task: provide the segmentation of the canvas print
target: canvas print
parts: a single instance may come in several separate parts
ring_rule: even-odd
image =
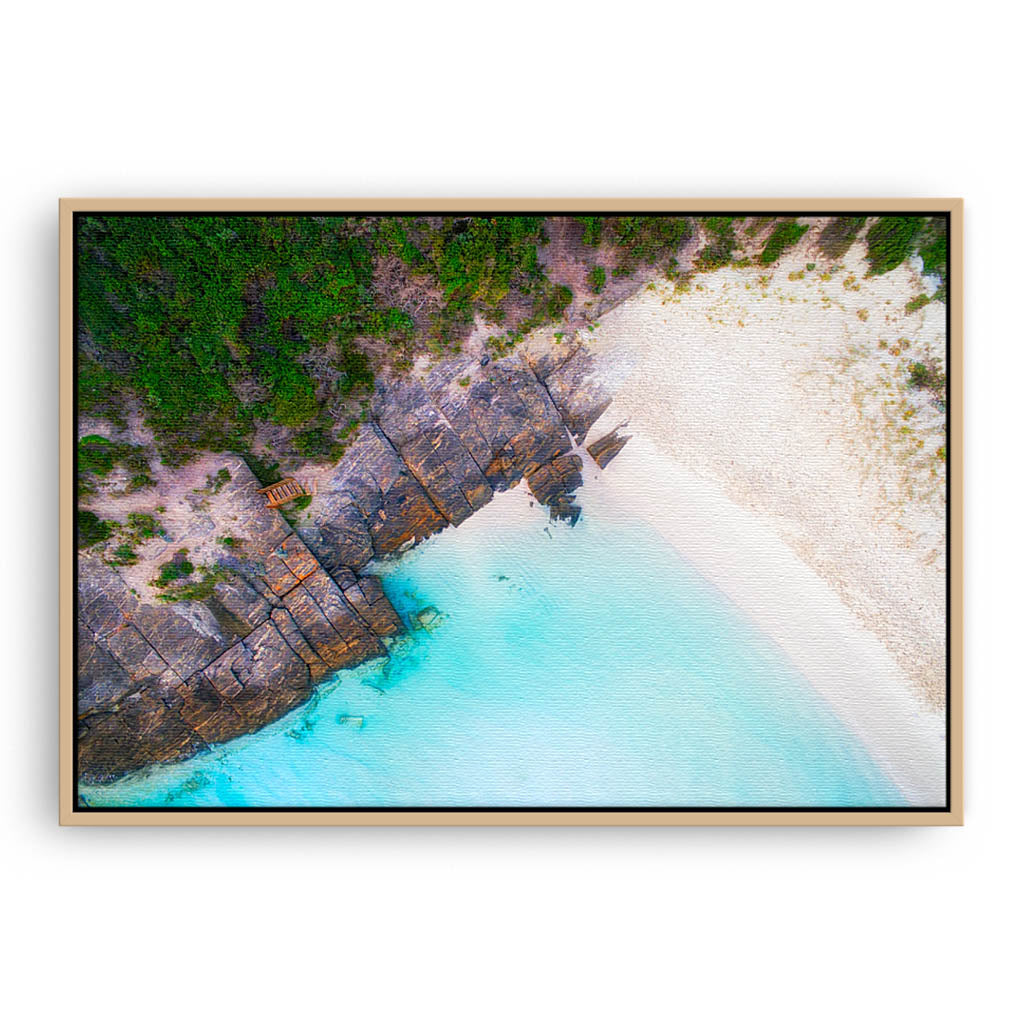
[[[77,211],[73,219],[75,567],[74,807],[96,809],[940,809],[948,806],[948,543],[950,222],[948,212],[464,212],[200,211]]]

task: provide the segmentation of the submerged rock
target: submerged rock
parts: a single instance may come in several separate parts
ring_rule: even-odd
[[[420,628],[430,631],[434,630],[441,624],[443,617],[437,608],[429,606],[415,613],[413,617],[415,624],[415,628]]]

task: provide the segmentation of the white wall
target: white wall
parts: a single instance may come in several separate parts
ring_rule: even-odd
[[[1002,1018],[1020,948],[1021,502],[1020,137],[1019,15],[1013,5],[861,3],[853,4],[470,4],[163,4],[18,5],[5,10],[3,76],[2,379],[6,474],[25,475],[3,498],[3,615],[7,650],[3,710],[5,988],[14,1019],[103,1021],[351,1019],[869,1020]],[[968,572],[968,824],[961,830],[511,831],[59,830],[56,825],[56,197],[71,195],[965,195],[967,202]]]

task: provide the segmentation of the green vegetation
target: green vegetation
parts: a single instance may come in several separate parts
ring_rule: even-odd
[[[547,300],[546,310],[548,319],[553,320],[560,319],[573,300],[573,293],[567,285],[559,284],[554,287]]]
[[[945,220],[941,218],[927,218],[915,240],[915,247],[922,260],[924,275],[936,277],[941,281],[939,287],[932,299],[938,301],[945,301],[948,287],[947,272],[948,243]]]
[[[221,566],[199,566],[198,571],[198,578],[172,584],[163,584],[163,592],[157,595],[158,600],[167,603],[173,603],[187,600],[204,601],[212,595],[217,584],[230,579],[232,575],[231,571]]]
[[[80,439],[77,445],[78,489],[80,495],[92,493],[95,489],[96,478],[105,478],[119,463],[129,472],[130,476],[126,491],[133,492],[155,484],[149,474],[149,460],[144,447],[113,441],[100,435],[89,435]]]
[[[173,559],[161,565],[158,576],[152,582],[153,586],[163,589],[180,580],[187,578],[195,571],[195,566],[187,559],[188,549],[180,549],[175,555]]]
[[[80,472],[89,472],[99,476],[105,476],[110,472],[116,462],[116,452],[120,448],[108,439],[97,435],[90,435],[78,440],[78,464]]]
[[[946,278],[947,246],[947,239],[944,231],[937,230],[933,238],[926,240],[925,244],[919,249],[923,262],[923,271],[927,276],[939,276],[944,282]]]
[[[242,542],[239,538],[232,536],[224,536],[218,538],[218,543],[230,549],[237,549],[242,546]]]
[[[108,564],[115,566],[125,566],[133,564],[138,561],[138,557],[132,546],[127,543],[123,543],[114,550],[113,555]]]
[[[606,218],[599,216],[576,217],[575,219],[583,226],[583,230],[582,244],[589,247],[595,247],[599,245],[602,239],[603,227]]]
[[[479,309],[490,322],[502,322],[504,315],[502,305],[514,285],[528,294],[545,280],[536,253],[543,231],[543,218],[510,216],[512,217],[446,219],[443,227],[428,236],[427,263],[443,293],[446,304],[438,324],[444,337],[444,327],[471,322],[474,311]]]
[[[304,457],[316,461],[337,462],[346,449],[347,445],[335,439],[331,424],[327,421],[320,421],[315,426],[295,436],[293,443],[295,450]],[[266,483],[261,477],[261,485],[266,486],[280,478],[275,463]]]
[[[929,304],[931,298],[925,294],[921,294],[907,302],[905,306],[905,311],[908,315],[918,310]]]
[[[924,222],[924,217],[910,217],[882,216],[867,232],[869,275],[874,276],[886,273],[903,263],[912,253],[912,245]]]
[[[198,451],[238,447],[258,418],[296,427],[314,416],[319,408],[315,384],[301,360],[313,349],[332,342],[344,352],[358,334],[381,337],[408,319],[401,312],[377,308],[372,291],[373,262],[366,240],[346,218],[87,216],[80,223],[78,239],[79,316],[90,338],[78,395],[84,411],[120,415],[127,395],[139,398],[162,456],[174,465]],[[262,400],[243,402],[239,395],[245,383],[263,390]]]
[[[102,520],[90,510],[77,509],[77,544],[79,548],[87,548],[107,540],[110,536],[115,525],[111,522]]]
[[[630,216],[604,218],[604,233],[617,250],[618,260],[612,276],[629,276],[642,266],[653,266],[673,255],[693,234],[693,224],[690,218],[662,216]]]
[[[281,477],[279,462],[271,462],[261,458],[244,449],[240,454],[248,467],[262,487],[266,487],[278,481]]]
[[[733,250],[738,246],[733,224],[737,217],[703,217],[700,221],[710,240],[698,255],[695,264],[696,269],[703,271],[711,271],[727,265],[731,262]]]
[[[592,268],[588,276],[588,282],[592,292],[599,295],[603,290],[606,282],[606,272],[603,266],[597,265]]]
[[[465,376],[458,380],[458,385],[465,388],[469,386],[471,382],[471,378],[469,376]]]
[[[135,543],[141,543],[151,538],[159,536],[166,536],[161,522],[153,515],[146,513],[129,513],[127,517],[127,532],[131,540]]]
[[[492,323],[503,323],[513,300],[520,331],[562,316],[573,298],[569,288],[547,281],[537,256],[546,240],[543,217],[377,218],[244,216],[86,216],[78,222],[79,325],[84,329],[79,355],[79,399],[82,410],[123,424],[127,411],[140,407],[163,461],[176,466],[201,451],[245,451],[257,425],[268,421],[300,436],[296,454],[329,457],[335,449],[323,443],[322,420],[332,403],[370,394],[379,362],[407,365],[409,345],[419,343],[438,353],[454,349],[477,313]],[[117,456],[93,442],[82,465],[96,477],[108,473]],[[147,466],[132,475],[134,487],[148,485]],[[418,326],[414,315],[431,298],[427,321]],[[405,279],[394,278],[396,260]]]
[[[808,226],[798,224],[795,219],[786,219],[778,224],[767,240],[764,248],[759,258],[759,262],[763,265],[770,265],[777,261],[783,252],[797,243],[808,230]]]
[[[848,252],[867,220],[867,216],[845,216],[831,219],[822,231],[818,241],[818,246],[823,254],[832,261],[838,261]]]
[[[940,278],[939,288],[931,300],[945,301],[947,288],[946,271],[948,244],[945,220],[940,217],[908,217],[882,216],[867,232],[869,269],[870,276],[883,274],[897,267],[915,253],[921,257],[923,274]],[[920,302],[916,309],[925,304],[919,297],[913,302]]]
[[[947,381],[946,376],[937,362],[932,359],[925,362],[915,362],[910,364],[908,385],[915,389],[929,391],[944,409]]]
[[[218,470],[216,474],[207,474],[205,486],[203,488],[195,489],[195,493],[202,493],[214,495],[220,492],[224,485],[232,479],[230,471],[223,467]]]

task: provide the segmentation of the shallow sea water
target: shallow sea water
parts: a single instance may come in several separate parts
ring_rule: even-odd
[[[106,786],[81,788],[90,806],[622,806],[896,806],[905,801],[855,737],[770,639],[645,523],[583,488],[584,516],[575,528],[553,523],[520,492],[501,495],[460,528],[446,530],[397,560],[374,567],[402,618],[415,625],[421,611],[430,622],[392,644],[389,657],[338,674],[320,687],[314,700],[256,734],[229,742],[182,764],[157,766]]]

